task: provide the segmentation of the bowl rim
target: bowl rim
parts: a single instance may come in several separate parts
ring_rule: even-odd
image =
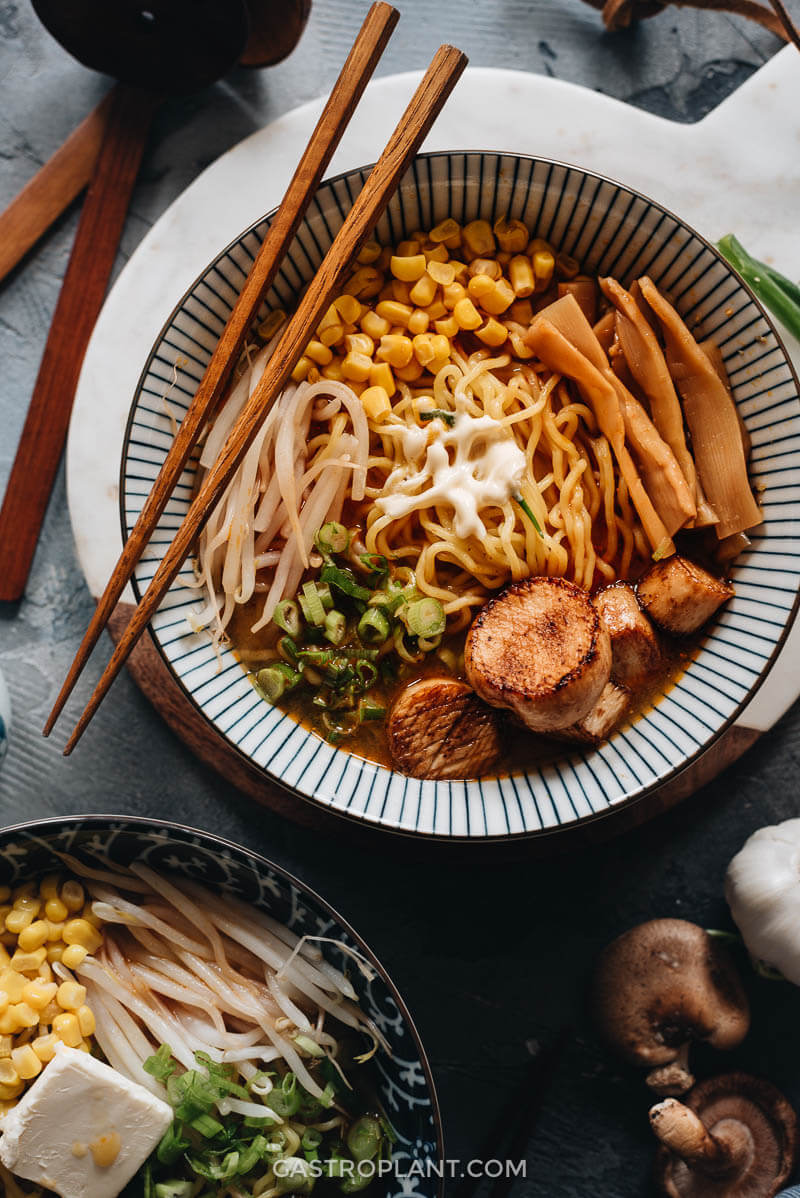
[[[431,1064],[416,1024],[396,983],[374,951],[346,918],[311,886],[278,863],[245,845],[214,833],[187,824],[152,817],[105,813],[53,816],[0,826],[0,847],[15,835],[43,835],[69,825],[101,829],[120,824],[140,833],[153,829],[180,832],[210,842],[213,848],[227,850],[239,859],[241,864],[249,866],[248,856],[258,865],[279,874],[284,882],[307,894],[329,916],[339,924],[382,978],[410,1033],[419,1057],[431,1103],[431,1114],[436,1136],[437,1166],[446,1161],[442,1114]],[[443,1198],[445,1187],[444,1170],[440,1172],[436,1198]]]
[[[466,845],[498,845],[548,837],[563,837],[587,825],[608,818],[635,805],[678,778],[713,749],[750,704],[776,663],[800,609],[800,585],[779,637],[759,675],[730,716],[719,725],[710,740],[659,779],[605,808],[562,824],[524,831],[478,836],[438,833],[391,825],[335,807],[297,789],[273,773],[256,765],[248,754],[216,728],[172,666],[149,621],[146,629],[174,683],[179,686],[203,720],[223,739],[228,750],[296,798],[342,820],[384,834],[416,841]],[[539,155],[497,150],[443,150],[419,152],[409,165],[409,171],[416,161],[458,157],[463,158],[492,156],[580,172],[584,177],[619,188],[641,199],[695,237],[732,276],[756,308],[776,342],[800,398],[800,378],[775,321],[748,284],[720,252],[717,246],[671,209],[623,181],[567,161]],[[125,468],[132,427],[142,386],[149,372],[157,350],[176,317],[214,263],[227,254],[266,221],[273,220],[279,209],[277,205],[258,218],[222,247],[184,291],[161,326],[137,380],[125,425],[120,462],[118,496],[122,543],[128,538],[125,508]],[[337,172],[322,179],[314,195],[357,174],[369,175],[375,162]],[[143,596],[134,571],[129,581],[138,604]],[[347,755],[374,765],[357,754]]]

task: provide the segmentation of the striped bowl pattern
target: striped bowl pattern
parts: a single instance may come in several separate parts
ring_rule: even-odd
[[[391,1052],[378,1051],[365,1067],[361,1079],[365,1094],[376,1094],[398,1137],[391,1154],[395,1167],[383,1185],[386,1198],[442,1198],[443,1190],[439,1163],[444,1157],[440,1111],[430,1066],[416,1028],[399,992],[374,954],[347,922],[314,891],[277,865],[236,844],[204,832],[172,823],[125,817],[91,815],[40,821],[0,830],[0,875],[5,883],[14,884],[63,869],[62,854],[90,861],[100,858],[126,867],[136,860],[161,873],[181,875],[265,911],[300,936],[329,938],[324,945],[324,957],[349,977],[358,994],[359,1005],[386,1037]],[[373,967],[368,978],[354,966],[347,950],[354,950]]]
[[[667,292],[698,335],[713,337],[723,352],[737,405],[752,438],[751,472],[766,518],[732,572],[737,595],[719,616],[681,677],[657,696],[652,708],[622,727],[599,749],[567,751],[557,762],[523,773],[468,782],[415,781],[331,746],[258,697],[232,649],[218,662],[207,638],[190,633],[185,616],[198,603],[196,594],[176,581],[151,625],[156,645],[186,693],[233,747],[290,789],[337,812],[401,832],[433,837],[498,838],[535,834],[596,816],[663,783],[704,751],[737,715],[766,675],[794,618],[800,580],[800,404],[797,381],[782,344],[757,301],[711,246],[660,205],[612,181],[574,167],[528,157],[477,152],[424,154],[415,161],[378,227],[377,238],[387,244],[453,215],[459,222],[508,214],[581,261],[585,270],[615,276],[625,283],[646,272]],[[121,468],[122,533],[129,533],[171,442],[173,418],[183,417],[267,228],[268,216],[225,249],[177,305],[145,365],[133,402]],[[289,307],[323,257],[369,172],[366,167],[330,180],[320,188],[264,307]],[[143,592],[188,506],[196,467],[190,463],[135,574],[135,588]]]

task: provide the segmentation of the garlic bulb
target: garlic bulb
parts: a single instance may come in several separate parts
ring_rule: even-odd
[[[726,875],[725,893],[733,918],[752,957],[778,969],[789,980],[800,986],[800,819],[791,819],[777,825],[764,827],[755,832],[731,861]]]

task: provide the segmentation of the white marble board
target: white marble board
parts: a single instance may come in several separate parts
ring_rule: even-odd
[[[540,155],[583,166],[628,184],[668,207],[712,241],[732,230],[756,256],[776,264],[789,277],[800,278],[800,235],[796,226],[800,205],[800,59],[792,46],[783,49],[708,116],[694,125],[673,123],[582,87],[538,75],[494,69],[467,69],[423,149],[493,150]],[[91,341],[80,378],[67,448],[68,501],[78,556],[92,595],[99,597],[121,549],[118,497],[120,456],[129,408],[140,372],[159,330],[184,292],[223,246],[279,203],[298,156],[322,108],[322,100],[303,105],[241,142],[208,167],[166,211],[137,248],[108,296]],[[331,175],[375,160],[421,76],[408,72],[372,82],[330,166]],[[772,726],[800,694],[800,624],[798,620],[769,676],[739,719],[739,725],[761,732]],[[800,373],[800,344],[785,333],[787,347]]]

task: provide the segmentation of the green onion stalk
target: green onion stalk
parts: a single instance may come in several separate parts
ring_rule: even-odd
[[[800,340],[800,286],[773,268],[750,255],[733,234],[727,234],[716,244],[719,251],[741,276],[761,301],[781,322],[794,337]]]

